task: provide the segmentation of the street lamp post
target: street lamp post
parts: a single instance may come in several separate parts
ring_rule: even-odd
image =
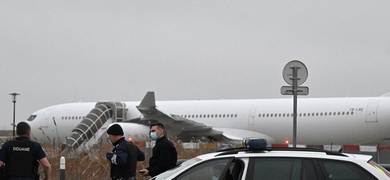
[[[15,120],[15,111],[16,97],[16,96],[21,94],[16,93],[11,93],[8,95],[12,95],[13,109],[13,125],[12,123],[13,129],[13,139],[15,136],[15,125],[16,127]]]

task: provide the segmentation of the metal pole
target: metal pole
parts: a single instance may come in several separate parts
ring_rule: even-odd
[[[294,102],[293,109],[293,148],[296,148],[297,130],[297,90],[298,86],[297,83],[298,79],[297,76],[298,68],[299,67],[295,66],[293,68],[293,104]]]
[[[16,101],[13,101],[13,138],[15,138],[15,109]]]
[[[13,109],[13,125],[12,123],[13,129],[13,138],[15,138],[15,125],[16,127],[15,120],[15,116],[16,102],[16,96],[21,94],[15,93],[11,93],[8,95],[12,95]]]

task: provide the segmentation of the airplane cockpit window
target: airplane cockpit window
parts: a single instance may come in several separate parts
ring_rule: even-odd
[[[27,121],[33,121],[36,117],[38,115],[32,115],[28,117]]]

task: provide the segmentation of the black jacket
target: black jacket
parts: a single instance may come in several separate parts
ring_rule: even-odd
[[[177,152],[172,142],[168,140],[165,136],[163,136],[157,140],[155,145],[153,149],[153,153],[152,156],[149,161],[149,167],[147,168],[149,172],[149,175],[153,177],[172,168],[176,166],[177,158]]]
[[[123,178],[131,177],[135,177],[136,175],[137,152],[137,147],[133,144],[128,142],[123,138],[119,140],[112,144],[115,146],[112,152],[107,155],[107,159],[110,160],[111,164],[111,171],[110,176],[113,177],[125,177]]]

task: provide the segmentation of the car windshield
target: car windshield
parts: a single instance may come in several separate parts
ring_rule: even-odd
[[[184,161],[184,162],[174,168],[167,171],[154,177],[154,178],[151,179],[153,180],[157,180],[166,179],[164,178],[168,177],[173,174],[183,169],[184,168],[186,168],[191,165],[197,162],[201,161],[201,159],[197,158],[192,158],[192,159]]]
[[[373,166],[379,171],[385,174],[389,177],[390,177],[390,172],[385,169],[385,168],[380,165],[379,165],[373,161],[371,159],[368,163]]]

